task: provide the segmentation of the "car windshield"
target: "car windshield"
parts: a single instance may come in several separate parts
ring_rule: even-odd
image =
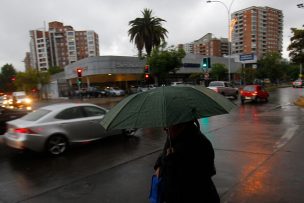
[[[31,121],[35,121],[43,117],[49,113],[50,112],[52,111],[44,109],[39,109],[37,110],[32,112],[28,114],[21,118],[22,120]]]
[[[245,86],[243,90],[248,91],[255,91],[255,87],[253,86]]]

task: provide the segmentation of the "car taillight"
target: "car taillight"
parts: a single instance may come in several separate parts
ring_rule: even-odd
[[[31,130],[32,129],[24,128],[18,128],[14,129],[15,134],[16,133],[25,134],[35,134],[37,133]]]
[[[254,90],[253,95],[257,95],[258,93],[259,92],[255,91]]]

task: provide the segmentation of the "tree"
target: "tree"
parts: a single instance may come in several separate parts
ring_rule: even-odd
[[[291,42],[287,49],[289,51],[290,51],[289,55],[292,61],[295,63],[299,64],[304,62],[304,30],[302,29],[291,28],[293,35],[290,40],[291,40]]]
[[[297,79],[298,77],[299,79],[299,67],[297,65],[293,64],[283,64],[283,68],[285,71],[284,70],[283,80],[286,81],[292,81]]]
[[[150,73],[154,76],[157,86],[159,82],[164,83],[166,83],[166,79],[168,75],[170,72],[175,73],[182,65],[182,60],[185,56],[185,51],[182,49],[176,49],[173,47],[166,48],[165,44],[163,44],[162,47],[158,47],[154,48],[151,55],[148,59],[147,62],[149,64],[150,68]]]
[[[12,92],[16,90],[15,81],[13,79],[16,75],[16,71],[12,64],[6,64],[1,68],[0,81],[0,90],[4,92]]]
[[[280,54],[276,52],[272,52],[274,53],[266,53],[263,57],[263,58],[258,61],[258,68],[256,74],[257,77],[261,79],[265,78],[269,78],[272,82],[275,82],[283,77],[283,73],[284,71],[282,67],[282,59]]]
[[[50,67],[48,70],[48,71],[50,74],[51,75],[61,72],[62,72],[65,70],[63,69],[58,66],[53,66],[55,67]]]
[[[167,36],[168,31],[164,28],[162,26],[162,22],[166,22],[166,21],[160,18],[152,16],[152,10],[148,9],[144,9],[142,12],[143,17],[141,18],[137,18],[129,22],[129,24],[131,27],[128,32],[129,37],[131,42],[135,41],[134,42],[137,47],[139,57],[142,57],[142,52],[143,48],[145,48],[147,55],[150,56],[151,52],[154,47],[158,46],[164,41]]]
[[[224,64],[214,63],[216,64],[212,64],[211,69],[211,77],[216,79],[217,80],[225,80],[225,79],[227,75],[228,71]]]
[[[16,79],[16,83],[15,83],[18,89],[21,90],[28,92],[29,92],[33,89],[35,89],[39,86],[43,87],[44,86],[50,83],[50,74],[47,72],[40,72],[35,69],[29,69],[24,72],[21,72],[17,73]],[[44,92],[43,90],[42,93]]]

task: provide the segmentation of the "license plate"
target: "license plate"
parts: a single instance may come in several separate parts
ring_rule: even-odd
[[[251,99],[251,97],[245,97],[245,99]]]

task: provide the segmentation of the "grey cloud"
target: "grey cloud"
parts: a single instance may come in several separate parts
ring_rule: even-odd
[[[179,1],[173,0],[75,0],[29,0],[25,1],[15,0],[2,0],[0,10],[0,25],[1,29],[0,36],[0,67],[7,63],[11,63],[19,70],[24,70],[22,61],[26,51],[29,51],[29,30],[43,27],[43,21],[48,22],[56,20],[72,26],[77,30],[93,30],[99,34],[100,42],[100,53],[103,55],[136,55],[136,49],[134,45],[130,43],[127,33],[129,28],[128,22],[141,15],[141,11],[145,8],[149,8],[153,10],[155,16],[165,19],[164,27],[168,29],[169,33],[168,38],[168,44],[172,45],[194,41],[209,32],[214,34],[219,37],[227,37],[227,10],[221,5],[217,3],[206,4],[206,1],[198,0]],[[283,10],[284,16],[284,56],[287,57],[286,49],[289,43],[290,27],[302,27],[303,21],[304,9],[300,9],[296,7],[296,3],[302,3],[298,0],[291,1],[285,0],[234,0],[231,10],[231,12],[253,6],[268,6]],[[230,4],[231,0],[222,0],[226,5]]]

